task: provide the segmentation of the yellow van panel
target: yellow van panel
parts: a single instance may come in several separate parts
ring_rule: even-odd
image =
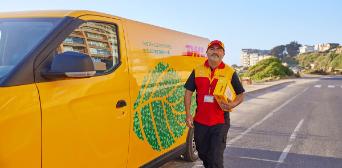
[[[53,168],[68,167],[73,168],[112,167],[125,167],[127,158],[130,115],[129,104],[129,89],[127,76],[121,75],[113,75],[79,79],[73,79],[60,81],[41,83],[37,84],[41,95],[43,122],[42,138],[43,148],[42,152],[43,158],[42,162],[44,167]],[[118,109],[116,107],[116,102],[121,99],[126,100],[128,106]],[[126,80],[116,80],[121,77]]]
[[[8,87],[0,87],[0,168],[17,168],[21,167],[30,168],[34,168],[41,167],[41,118],[39,96],[35,84],[18,86]]]
[[[126,36],[126,41],[128,48],[128,59],[130,72],[134,80],[131,81],[132,125],[130,140],[130,149],[128,161],[128,167],[138,167],[147,163],[185,143],[188,129],[185,124],[185,115],[183,99],[184,89],[183,85],[194,67],[202,63],[206,60],[205,55],[206,47],[209,41],[208,39],[155,26],[129,20],[123,20]]]

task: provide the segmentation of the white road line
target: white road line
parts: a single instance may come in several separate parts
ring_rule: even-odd
[[[335,77],[328,76],[326,77],[322,77],[325,79],[333,79]]]
[[[283,151],[278,160],[278,163],[276,167],[277,167],[282,163],[283,163],[287,156],[293,145],[294,140],[295,140],[300,128],[301,128],[302,125],[304,121],[304,119],[302,119],[297,125],[290,137],[289,142],[285,149]]]
[[[242,138],[243,136],[247,134],[254,128],[262,123],[269,118],[276,112],[285,106],[292,101],[297,97],[302,94],[307,90],[309,89],[307,88],[304,89],[304,90],[291,98],[279,106],[268,114],[262,119],[259,121],[255,123],[250,127],[243,132],[239,135],[235,137],[229,141],[227,142],[226,146],[229,147],[238,140]]]
[[[335,88],[335,85],[328,85],[328,88]]]
[[[321,85],[316,85],[313,87],[320,88],[321,88]]]
[[[275,160],[263,159],[259,158],[247,157],[240,157],[238,158],[244,159],[257,160],[259,161],[272,162],[278,163],[279,162]]]

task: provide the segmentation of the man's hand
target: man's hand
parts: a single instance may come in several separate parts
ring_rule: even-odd
[[[194,128],[194,122],[192,117],[191,114],[187,114],[186,117],[185,122],[186,120],[186,126],[188,126],[190,128]]]
[[[232,109],[236,106],[234,102],[230,102],[226,103],[221,103],[220,106],[224,111],[228,111]]]
[[[234,108],[240,104],[243,100],[244,98],[244,94],[242,93],[238,95],[237,95],[234,101],[232,102],[224,103],[220,103],[220,107],[225,111],[228,111]]]
[[[187,114],[186,117],[186,124],[189,128],[193,128],[194,127],[193,122],[193,117],[189,114]]]

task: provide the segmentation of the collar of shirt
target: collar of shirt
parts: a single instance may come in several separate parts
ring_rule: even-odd
[[[206,60],[204,64],[207,68],[208,67],[213,71],[215,71],[217,69],[224,69],[225,67],[225,65],[222,60],[221,62],[216,68],[212,69],[209,65],[208,60]]]
[[[212,79],[215,73],[215,70],[218,69],[224,69],[225,67],[225,65],[222,60],[221,62],[216,68],[212,69],[209,65],[208,60],[206,60],[204,64],[205,66],[211,69],[210,79],[211,78]]]

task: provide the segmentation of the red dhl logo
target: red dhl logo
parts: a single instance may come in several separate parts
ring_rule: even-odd
[[[185,47],[187,51],[184,54],[183,52],[183,56],[187,56],[200,57],[205,57],[205,52],[203,51],[205,51],[203,47],[190,45],[186,45]]]

